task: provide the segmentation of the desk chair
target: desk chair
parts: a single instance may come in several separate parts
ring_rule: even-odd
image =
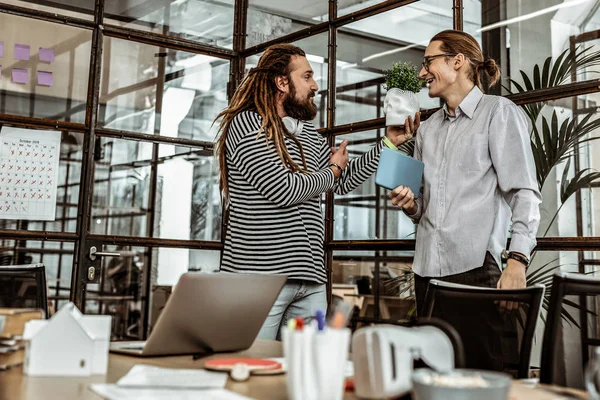
[[[451,283],[433,279],[429,283],[424,305],[423,318],[429,318],[433,316],[436,303],[448,300],[459,300],[475,304],[480,303],[502,301],[515,301],[521,303],[521,307],[517,311],[521,316],[516,318],[523,318],[522,310],[526,319],[522,327],[522,336],[520,341],[518,361],[516,366],[518,378],[524,379],[529,377],[529,372],[532,343],[544,293],[545,286],[540,284],[522,289],[500,289],[471,286]]]
[[[566,375],[558,363],[562,357],[563,352],[560,344],[562,336],[561,312],[564,304],[569,302],[564,296],[580,295],[583,302],[587,300],[585,296],[595,296],[600,295],[600,278],[576,273],[557,272],[554,275],[543,339],[541,361],[540,382],[546,384],[566,384]],[[581,352],[582,356],[582,369],[586,366],[589,359],[589,346],[600,346],[600,339],[588,337],[588,312],[583,312],[579,315],[584,319],[580,321]]]
[[[5,308],[39,308],[44,310],[46,318],[48,318],[47,287],[46,281],[45,266],[42,264],[0,266],[0,307]]]

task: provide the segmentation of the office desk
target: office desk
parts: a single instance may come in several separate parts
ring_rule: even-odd
[[[110,356],[107,376],[78,377],[27,377],[23,375],[21,368],[14,368],[8,371],[0,372],[0,400],[97,400],[102,399],[87,388],[92,383],[113,383],[123,376],[136,364],[141,363],[158,366],[176,368],[201,368],[205,360],[235,356],[254,357],[282,357],[281,343],[277,342],[257,340],[251,348],[240,353],[220,354],[210,356],[194,361],[191,356],[148,358],[138,358],[112,354]],[[287,400],[285,375],[253,376],[246,382],[235,382],[229,379],[226,388],[230,390],[249,397],[262,400]],[[510,400],[550,400],[559,398],[557,396],[539,389],[530,389],[516,382],[512,389]],[[345,400],[356,400],[354,393],[346,393]]]

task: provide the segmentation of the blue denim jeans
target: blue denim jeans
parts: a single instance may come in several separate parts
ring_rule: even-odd
[[[317,310],[321,309],[324,313],[327,307],[326,290],[326,285],[304,280],[288,280],[282,289],[278,297],[268,315],[258,335],[259,339],[281,340],[281,327],[286,326],[289,320],[298,317],[306,318],[314,316]]]

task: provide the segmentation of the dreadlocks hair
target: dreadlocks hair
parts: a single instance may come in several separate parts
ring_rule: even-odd
[[[298,47],[290,44],[278,44],[269,47],[260,58],[256,67],[251,69],[242,81],[232,97],[229,106],[222,111],[215,119],[213,123],[222,117],[215,146],[215,156],[219,158],[220,176],[220,191],[225,200],[229,199],[227,176],[228,172],[226,162],[226,144],[228,130],[235,116],[243,111],[256,111],[262,118],[262,124],[257,136],[264,132],[267,147],[271,140],[279,157],[284,166],[294,172],[308,172],[305,156],[301,145],[297,138],[288,132],[277,112],[275,97],[279,90],[275,83],[275,78],[279,76],[286,76],[291,85],[290,66],[293,56],[305,56],[305,52]],[[285,144],[285,137],[295,142],[299,147],[302,160],[302,168],[292,159]]]

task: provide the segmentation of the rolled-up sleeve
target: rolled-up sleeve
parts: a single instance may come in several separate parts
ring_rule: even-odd
[[[492,117],[490,123],[490,130],[489,148],[492,162],[497,174],[499,187],[503,197],[512,211],[512,223],[510,251],[521,253],[529,257],[536,244],[536,237],[540,221],[540,206],[542,199],[536,176],[536,168],[532,152],[529,136],[527,120],[524,114],[513,102],[502,105]]]

